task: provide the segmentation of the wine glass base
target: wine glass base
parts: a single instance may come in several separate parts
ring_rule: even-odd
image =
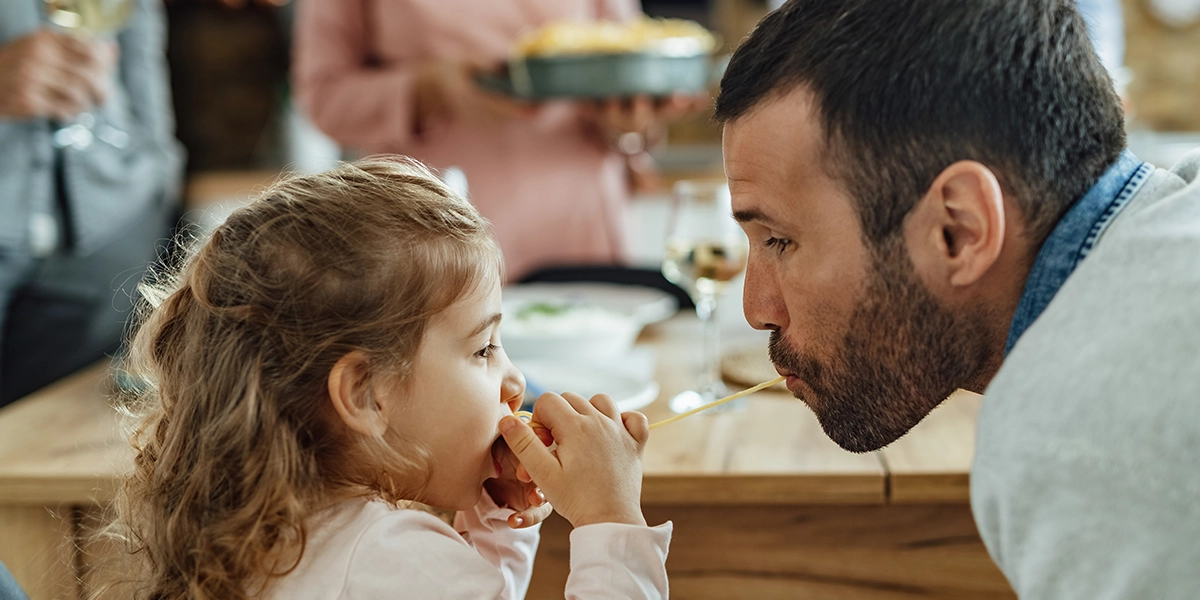
[[[679,393],[670,399],[668,406],[672,412],[678,414],[690,411],[729,395],[727,389],[722,382],[717,384],[705,386],[697,390],[686,390]],[[704,413],[738,412],[745,409],[747,401],[745,398],[739,398],[704,411]]]

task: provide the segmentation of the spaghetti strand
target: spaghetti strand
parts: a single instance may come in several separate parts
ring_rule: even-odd
[[[671,423],[717,406],[721,404],[735,400],[773,386],[785,380],[784,375],[774,379],[764,382],[721,399],[708,403],[696,408],[649,425],[650,430]],[[532,420],[532,413],[528,411],[518,411],[514,415],[525,420],[531,427],[540,426]]]
[[[746,396],[770,387],[784,381],[787,377],[781,376],[771,380],[733,394],[724,398],[711,402],[691,410],[657,422],[650,425],[650,429],[669,424],[684,418],[709,409],[724,403]]]

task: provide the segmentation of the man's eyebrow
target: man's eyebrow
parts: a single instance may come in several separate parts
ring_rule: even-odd
[[[771,227],[777,227],[779,223],[758,209],[741,209],[733,212],[733,218],[740,223],[753,222],[758,222]]]
[[[481,334],[487,329],[500,321],[502,317],[502,313],[496,313],[485,319],[467,338],[473,338]]]

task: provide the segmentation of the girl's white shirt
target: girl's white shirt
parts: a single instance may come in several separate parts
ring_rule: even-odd
[[[382,501],[350,500],[322,514],[310,529],[308,542],[297,568],[271,584],[264,597],[271,600],[309,600],[406,598],[521,599],[528,589],[541,526],[515,530],[506,523],[511,510],[498,508],[485,492],[474,510],[457,513],[454,528],[429,513],[410,509],[394,509]],[[626,599],[653,599],[669,597],[665,563],[673,525],[669,522],[656,527],[605,523],[576,528],[570,535],[570,572],[564,596],[569,599],[617,598]]]

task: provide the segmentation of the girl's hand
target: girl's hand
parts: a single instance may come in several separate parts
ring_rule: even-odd
[[[545,393],[535,403],[533,421],[548,429],[557,447],[552,453],[529,426],[516,417],[503,417],[499,425],[502,435],[530,477],[537,482],[557,511],[576,527],[605,522],[646,525],[640,507],[642,472],[641,455],[649,435],[649,425],[645,416],[636,412],[619,413],[615,402],[606,395],[595,395],[590,401],[578,395]]]
[[[496,504],[503,508],[510,508],[517,511],[508,517],[509,526],[515,529],[530,527],[543,521],[554,511],[543,494],[524,472],[518,477],[519,462],[502,437],[493,445],[492,454],[501,467],[501,473],[498,477],[486,480],[483,486]]]

